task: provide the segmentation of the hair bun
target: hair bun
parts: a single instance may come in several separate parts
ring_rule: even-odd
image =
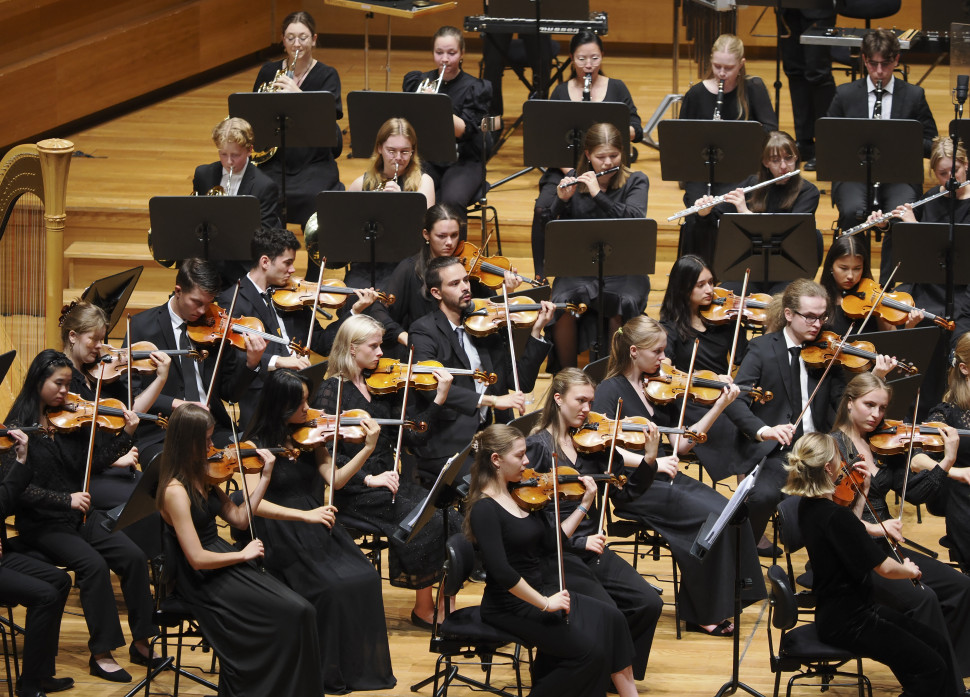
[[[58,321],[58,326],[63,326],[64,323],[67,317],[79,303],[81,301],[78,299],[74,299],[69,304],[62,306],[60,314]]]

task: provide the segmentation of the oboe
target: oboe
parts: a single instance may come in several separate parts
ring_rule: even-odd
[[[714,112],[713,117],[713,121],[721,121],[721,111],[723,103],[724,91],[724,81],[719,79],[718,86],[718,90]]]
[[[592,73],[587,73],[584,75],[583,96],[582,101],[589,102],[591,99],[591,91]]]
[[[897,216],[891,212],[871,221],[862,223],[847,230],[842,233],[841,237],[854,235],[886,222]],[[946,196],[950,191],[944,190],[926,197],[909,205],[914,209],[943,196]],[[960,184],[957,188],[958,191],[970,184],[970,180]]]
[[[672,221],[714,206],[724,201],[727,195],[720,195],[712,199],[709,203],[702,205],[697,205],[681,211],[667,218],[668,223]],[[796,175],[800,174],[800,170],[795,170],[780,176],[742,189],[742,193],[746,194],[756,190],[788,179]]]
[[[620,166],[616,166],[600,172],[595,173],[597,178],[616,172],[620,170]],[[558,185],[558,188],[563,189],[571,187],[581,183],[579,180],[572,182]]]

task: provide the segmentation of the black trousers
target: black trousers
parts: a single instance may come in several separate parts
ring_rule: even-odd
[[[830,47],[822,45],[804,45],[800,43],[801,34],[811,27],[835,27],[836,13],[821,19],[808,19],[802,9],[783,9],[779,21],[779,37],[788,36],[779,39],[783,68],[788,81],[793,113],[796,140],[803,160],[808,160],[815,156],[814,144],[815,124],[817,119],[825,116],[835,95],[835,82],[832,75],[832,61]]]
[[[457,208],[464,218],[466,208],[474,202],[482,183],[482,163],[477,160],[465,160],[459,159],[456,163],[446,164],[424,163],[424,169],[434,181],[436,193],[436,202],[449,204]]]
[[[147,559],[139,547],[128,536],[106,532],[101,523],[106,519],[102,513],[93,511],[79,530],[57,527],[29,532],[20,536],[25,545],[42,553],[55,563],[74,571],[80,590],[80,599],[90,635],[88,645],[92,655],[107,652],[125,644],[109,572],[114,571],[120,578],[122,591],[128,611],[128,622],[133,640],[150,639],[158,630],[152,623],[152,604]]]
[[[746,501],[749,520],[756,545],[760,540],[766,529],[768,523],[778,504],[785,497],[780,490],[787,480],[787,473],[784,467],[786,453],[775,450],[766,460],[755,484]]]
[[[3,553],[0,565],[0,599],[4,603],[22,605],[27,608],[22,657],[21,675],[26,682],[36,682],[51,677],[56,673],[55,660],[58,650],[59,631],[64,608],[71,586],[71,580],[68,574],[49,564],[16,552]]]

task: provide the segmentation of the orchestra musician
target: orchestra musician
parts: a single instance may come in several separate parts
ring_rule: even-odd
[[[628,105],[630,116],[629,137],[631,143],[641,142],[643,138],[642,123],[628,88],[620,79],[607,77],[602,71],[604,52],[602,40],[597,34],[587,30],[581,30],[570,40],[570,55],[574,66],[569,80],[558,85],[550,96],[550,100],[569,101],[618,102]],[[539,184],[539,194],[536,200],[532,228],[532,251],[536,277],[544,277],[545,225],[551,218],[551,209],[557,197],[557,187],[571,168],[558,169],[551,168],[542,174]],[[588,79],[590,89],[585,88]],[[631,155],[637,151],[631,147]]]
[[[945,455],[939,462],[923,452],[914,451],[911,463],[905,455],[882,456],[873,450],[869,439],[880,429],[892,395],[892,388],[881,378],[871,373],[861,373],[849,381],[839,406],[832,432],[843,463],[862,461],[854,466],[866,476],[860,490],[867,496],[855,491],[853,512],[860,517],[870,537],[879,538],[878,544],[887,555],[891,555],[890,543],[896,544],[899,555],[913,560],[920,567],[923,589],[906,581],[887,579],[876,575],[871,578],[874,599],[933,629],[948,639],[946,643],[956,673],[955,677],[959,694],[965,691],[961,676],[970,673],[970,578],[932,557],[904,546],[902,520],[891,515],[885,498],[891,492],[915,505],[926,504],[941,494],[949,473],[955,465],[959,436],[954,429],[942,428]],[[907,465],[919,470],[906,476]]]
[[[464,533],[480,550],[487,578],[481,606],[481,619],[537,648],[537,668],[530,694],[534,696],[605,697],[611,677],[617,693],[624,697],[634,697],[638,692],[632,673],[633,648],[626,622],[618,609],[593,598],[566,590],[557,590],[555,574],[548,572],[559,562],[543,563],[556,552],[555,535],[573,535],[583,513],[579,507],[559,526],[543,513],[521,510],[509,492],[509,485],[520,481],[528,462],[525,439],[515,427],[496,423],[474,436],[476,453],[465,511]],[[590,507],[597,491],[590,479],[582,479],[586,489],[580,507]]]
[[[727,502],[723,496],[697,480],[679,472],[679,455],[689,452],[693,443],[681,437],[675,452],[657,451],[655,483],[647,488],[643,475],[634,475],[624,489],[610,489],[615,515],[644,523],[662,535],[669,545],[681,572],[680,615],[686,621],[688,630],[714,636],[731,636],[735,629],[731,617],[734,604],[733,571],[737,554],[733,536],[722,536],[701,563],[689,553],[698,532],[710,514],[720,514]],[[678,414],[674,405],[654,405],[644,392],[643,379],[658,372],[668,338],[659,322],[642,314],[628,321],[613,335],[607,378],[596,387],[593,411],[614,417],[619,399],[623,400],[622,416],[642,416],[658,426],[676,426]],[[742,601],[747,604],[761,600],[766,594],[758,559],[751,539],[746,534],[741,536],[740,555],[743,575],[753,580],[752,586],[743,590]],[[683,424],[692,431],[707,433],[720,414],[737,396],[739,388],[730,384],[699,421]]]
[[[454,131],[458,152],[458,161],[451,163],[424,162],[424,169],[432,177],[437,193],[435,200],[451,204],[462,211],[473,202],[482,184],[482,159],[488,156],[482,150],[481,122],[488,112],[492,91],[488,82],[472,76],[462,70],[465,45],[461,30],[452,26],[442,26],[433,35],[433,53],[436,70],[426,72],[412,71],[405,75],[402,89],[406,92],[416,92],[423,80],[429,80],[434,85],[440,81],[440,87],[435,91],[449,96],[452,102]]]
[[[800,437],[787,457],[785,494],[803,496],[799,503],[797,519],[814,572],[813,589],[816,595],[815,621],[821,641],[888,665],[902,686],[905,694],[927,697],[957,694],[952,677],[953,671],[944,637],[932,629],[874,601],[871,580],[873,573],[891,579],[919,579],[921,570],[913,561],[906,559],[901,563],[890,557],[872,539],[861,522],[851,510],[837,505],[831,501],[840,467],[839,453],[833,438],[825,433],[807,433]]]
[[[633,676],[637,681],[644,678],[657,623],[662,612],[663,603],[657,591],[624,559],[606,546],[606,535],[599,528],[600,512],[596,499],[584,506],[568,499],[561,502],[560,514],[563,525],[578,509],[583,515],[565,546],[566,587],[618,607],[626,619],[634,645]],[[594,382],[578,368],[566,368],[555,375],[542,407],[542,418],[526,440],[527,454],[531,468],[539,472],[551,472],[554,452],[559,466],[571,467],[583,475],[597,475],[607,473],[609,461],[608,451],[592,454],[580,453],[574,445],[571,432],[583,425],[590,410],[594,395]],[[617,447],[613,472],[621,473],[626,462],[636,468],[627,486],[649,487],[656,470],[656,447],[659,442],[659,432],[652,427],[645,436],[649,446],[642,456]],[[546,506],[547,515],[553,513],[553,507]]]
[[[131,682],[131,675],[114,660],[111,651],[125,644],[110,574],[113,570],[120,578],[132,639],[128,654],[132,664],[149,665],[149,641],[155,634],[146,554],[127,536],[110,534],[103,525],[106,519],[102,512],[91,510],[91,494],[82,487],[89,463],[91,471],[102,470],[131,450],[138,417],[125,408],[121,433],[113,434],[99,428],[90,464],[88,460],[91,423],[81,424],[78,430],[51,435],[34,432],[19,447],[18,459],[23,459],[32,473],[31,482],[20,495],[15,523],[23,550],[41,554],[53,563],[74,571],[89,632],[89,674],[113,682]],[[49,425],[48,412],[64,405],[72,381],[73,363],[61,352],[45,348],[31,362],[22,387],[4,421],[10,426]]]
[[[390,542],[389,577],[392,586],[415,589],[415,603],[410,616],[412,624],[421,628],[430,629],[434,612],[432,585],[440,579],[444,560],[441,511],[406,544],[395,536],[399,523],[423,501],[427,493],[398,472],[394,465],[397,429],[382,429],[374,451],[360,469],[335,490],[335,502],[340,512],[376,525]],[[343,381],[340,410],[362,409],[376,419],[399,419],[403,393],[372,394],[365,381],[365,375],[376,368],[382,353],[383,326],[367,314],[348,318],[338,331],[330,354],[327,377],[314,396],[313,406],[331,415],[337,411],[338,381]],[[436,440],[444,435],[440,416],[452,386],[452,376],[444,370],[434,370],[437,386],[426,406],[420,412],[410,411],[407,417],[417,423],[428,423],[428,431],[421,433],[405,429],[402,442],[411,450],[426,440]],[[337,464],[342,466],[364,446],[339,441]],[[449,526],[456,531],[461,522],[458,514],[449,509]]]
[[[840,85],[827,113],[827,117],[913,119],[922,123],[924,157],[930,156],[933,139],[939,134],[922,87],[895,78],[893,74],[899,62],[900,46],[895,33],[887,29],[877,29],[866,34],[862,41],[861,52],[868,76],[851,83]],[[877,208],[890,210],[903,203],[917,200],[919,183],[880,183],[878,190],[878,205],[870,206],[866,199],[866,184],[862,182],[834,182],[831,196],[839,212],[839,227],[843,230],[849,229],[865,219],[867,211]],[[892,270],[891,237],[890,232],[883,240],[880,280],[887,279]],[[882,87],[882,92],[877,93],[877,81]]]
[[[591,126],[586,132],[583,143],[584,157],[576,169],[565,176],[556,190],[557,197],[549,211],[553,220],[645,218],[647,209],[649,182],[644,173],[630,170],[622,151],[623,143],[619,132],[612,124],[602,123]],[[598,284],[595,276],[556,278],[552,288],[552,301],[556,303],[567,302],[584,303],[590,308],[579,321],[569,313],[559,313],[553,325],[555,355],[561,367],[576,367],[578,353],[586,349],[593,340],[600,317],[593,309],[598,304]],[[604,312],[609,319],[609,329],[612,333],[625,321],[645,311],[650,286],[648,277],[644,275],[605,276]],[[617,166],[619,171],[603,174]]]
[[[161,460],[161,469],[156,504],[166,524],[166,553],[175,568],[175,594],[187,606],[220,660],[219,693],[229,695],[258,694],[284,694],[305,697],[318,697],[323,694],[315,610],[310,603],[271,575],[260,571],[253,562],[263,556],[264,546],[260,539],[252,539],[240,550],[221,538],[214,519],[217,515],[237,529],[249,526],[246,503],[235,505],[221,487],[207,478],[207,454],[212,445],[213,420],[210,413],[195,403],[178,406],[170,421]],[[249,507],[257,508],[266,490],[274,467],[274,456],[263,449],[257,453],[263,464],[259,483],[249,493]]]
[[[324,91],[333,94],[336,102],[336,120],[342,119],[343,114],[340,79],[336,69],[314,58],[313,52],[317,39],[314,18],[307,12],[299,11],[288,14],[282,22],[282,40],[285,53],[283,60],[265,63],[260,69],[254,83],[253,91],[257,91],[266,83],[269,91],[294,92]],[[285,160],[278,154],[259,166],[273,181],[280,185],[284,166],[286,170],[286,197],[287,219],[283,224],[294,223],[304,226],[315,210],[316,195],[322,191],[343,190],[336,161],[342,151],[342,135],[338,124],[336,128],[337,147],[287,147]]]
[[[292,430],[307,424],[311,383],[306,377],[285,368],[272,372],[265,384],[245,438],[265,447],[301,448],[297,459],[277,458],[270,483],[256,509],[255,531],[266,547],[264,561],[267,570],[314,605],[320,645],[319,663],[323,676],[324,691],[328,694],[393,688],[396,682],[392,672],[379,574],[335,516],[336,508],[323,505],[313,493],[320,480],[331,483],[331,455],[323,443],[323,426],[309,429],[309,437],[296,442]],[[338,487],[359,471],[376,448],[381,428],[368,417],[360,423],[366,435],[365,443],[353,459],[335,471]],[[259,485],[259,474],[246,474],[250,492]]]

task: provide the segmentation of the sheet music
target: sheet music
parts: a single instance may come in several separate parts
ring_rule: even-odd
[[[708,549],[719,536],[735,513],[737,509],[737,505],[731,505],[736,501],[743,502],[756,482],[757,476],[763,464],[759,463],[751,473],[740,484],[729,502],[724,508],[711,529],[701,544]]]

